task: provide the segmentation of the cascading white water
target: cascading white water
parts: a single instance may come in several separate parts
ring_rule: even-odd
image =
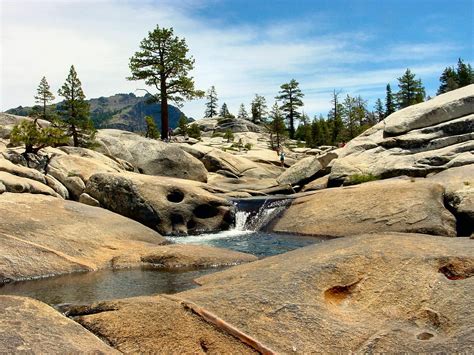
[[[266,201],[262,204],[256,213],[248,211],[237,210],[235,214],[235,224],[233,228],[229,230],[216,233],[207,233],[193,236],[181,237],[166,237],[175,243],[184,244],[200,244],[219,239],[233,238],[242,235],[247,235],[255,233],[263,228],[281,212],[285,209],[290,200],[284,199],[285,200]]]

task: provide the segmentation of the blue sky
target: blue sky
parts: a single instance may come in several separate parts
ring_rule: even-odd
[[[1,28],[1,77],[0,110],[33,103],[33,95],[41,77],[45,75],[55,91],[61,86],[71,64],[75,65],[88,97],[106,96],[121,92],[132,92],[145,86],[138,82],[128,82],[128,59],[138,48],[139,41],[157,24],[166,27],[173,26],[177,35],[185,37],[197,64],[193,73],[198,88],[206,90],[212,85],[216,87],[221,105],[225,101],[232,112],[236,112],[240,103],[248,105],[256,93],[264,95],[270,107],[281,84],[294,78],[299,82],[304,94],[305,111],[311,115],[328,113],[331,90],[342,90],[343,94],[359,95],[368,100],[370,109],[377,97],[384,98],[386,83],[390,82],[393,89],[397,90],[397,78],[409,67],[424,83],[428,94],[433,96],[437,90],[439,75],[446,66],[455,64],[459,56],[472,64],[474,57],[474,0],[358,0],[348,1],[303,0],[283,1],[212,0],[98,1],[51,0],[47,1],[1,0],[0,4]],[[204,111],[204,100],[185,103],[183,110],[189,115],[199,119]]]

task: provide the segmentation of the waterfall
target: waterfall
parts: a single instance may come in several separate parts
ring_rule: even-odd
[[[275,200],[265,199],[258,209],[250,210],[244,208],[238,209],[245,206],[239,206],[239,202],[236,203],[237,211],[235,215],[235,223],[234,230],[243,231],[258,231],[264,228],[277,216],[285,209],[291,201],[290,199],[281,199]]]

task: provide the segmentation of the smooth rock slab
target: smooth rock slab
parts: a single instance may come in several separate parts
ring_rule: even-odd
[[[369,232],[385,232],[389,231],[419,233],[447,236],[456,236],[455,217],[445,208],[443,199],[444,189],[440,184],[422,180],[398,179],[391,179],[372,182],[354,186],[321,190],[307,196],[295,199],[291,205],[275,223],[273,231],[325,236],[347,236]]]
[[[336,239],[202,277],[196,280],[202,287],[173,295],[178,299],[193,303],[214,314],[278,353],[382,353],[386,352],[431,353],[472,353],[474,349],[474,299],[471,294],[474,287],[474,240],[466,238],[445,238],[418,234],[386,233]]]
[[[0,352],[7,354],[19,353],[38,354],[62,354],[66,353],[115,354],[120,354],[77,323],[67,318],[46,304],[30,298],[13,296],[0,296]]]

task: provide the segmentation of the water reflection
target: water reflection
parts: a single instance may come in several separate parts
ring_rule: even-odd
[[[67,303],[77,304],[90,303],[97,301],[163,293],[171,294],[197,287],[193,280],[205,274],[221,270],[223,269],[214,269],[183,271],[165,271],[153,269],[139,269],[105,270],[94,272],[70,274],[56,277],[8,284],[0,288],[0,294],[15,294],[35,298],[52,305]]]

